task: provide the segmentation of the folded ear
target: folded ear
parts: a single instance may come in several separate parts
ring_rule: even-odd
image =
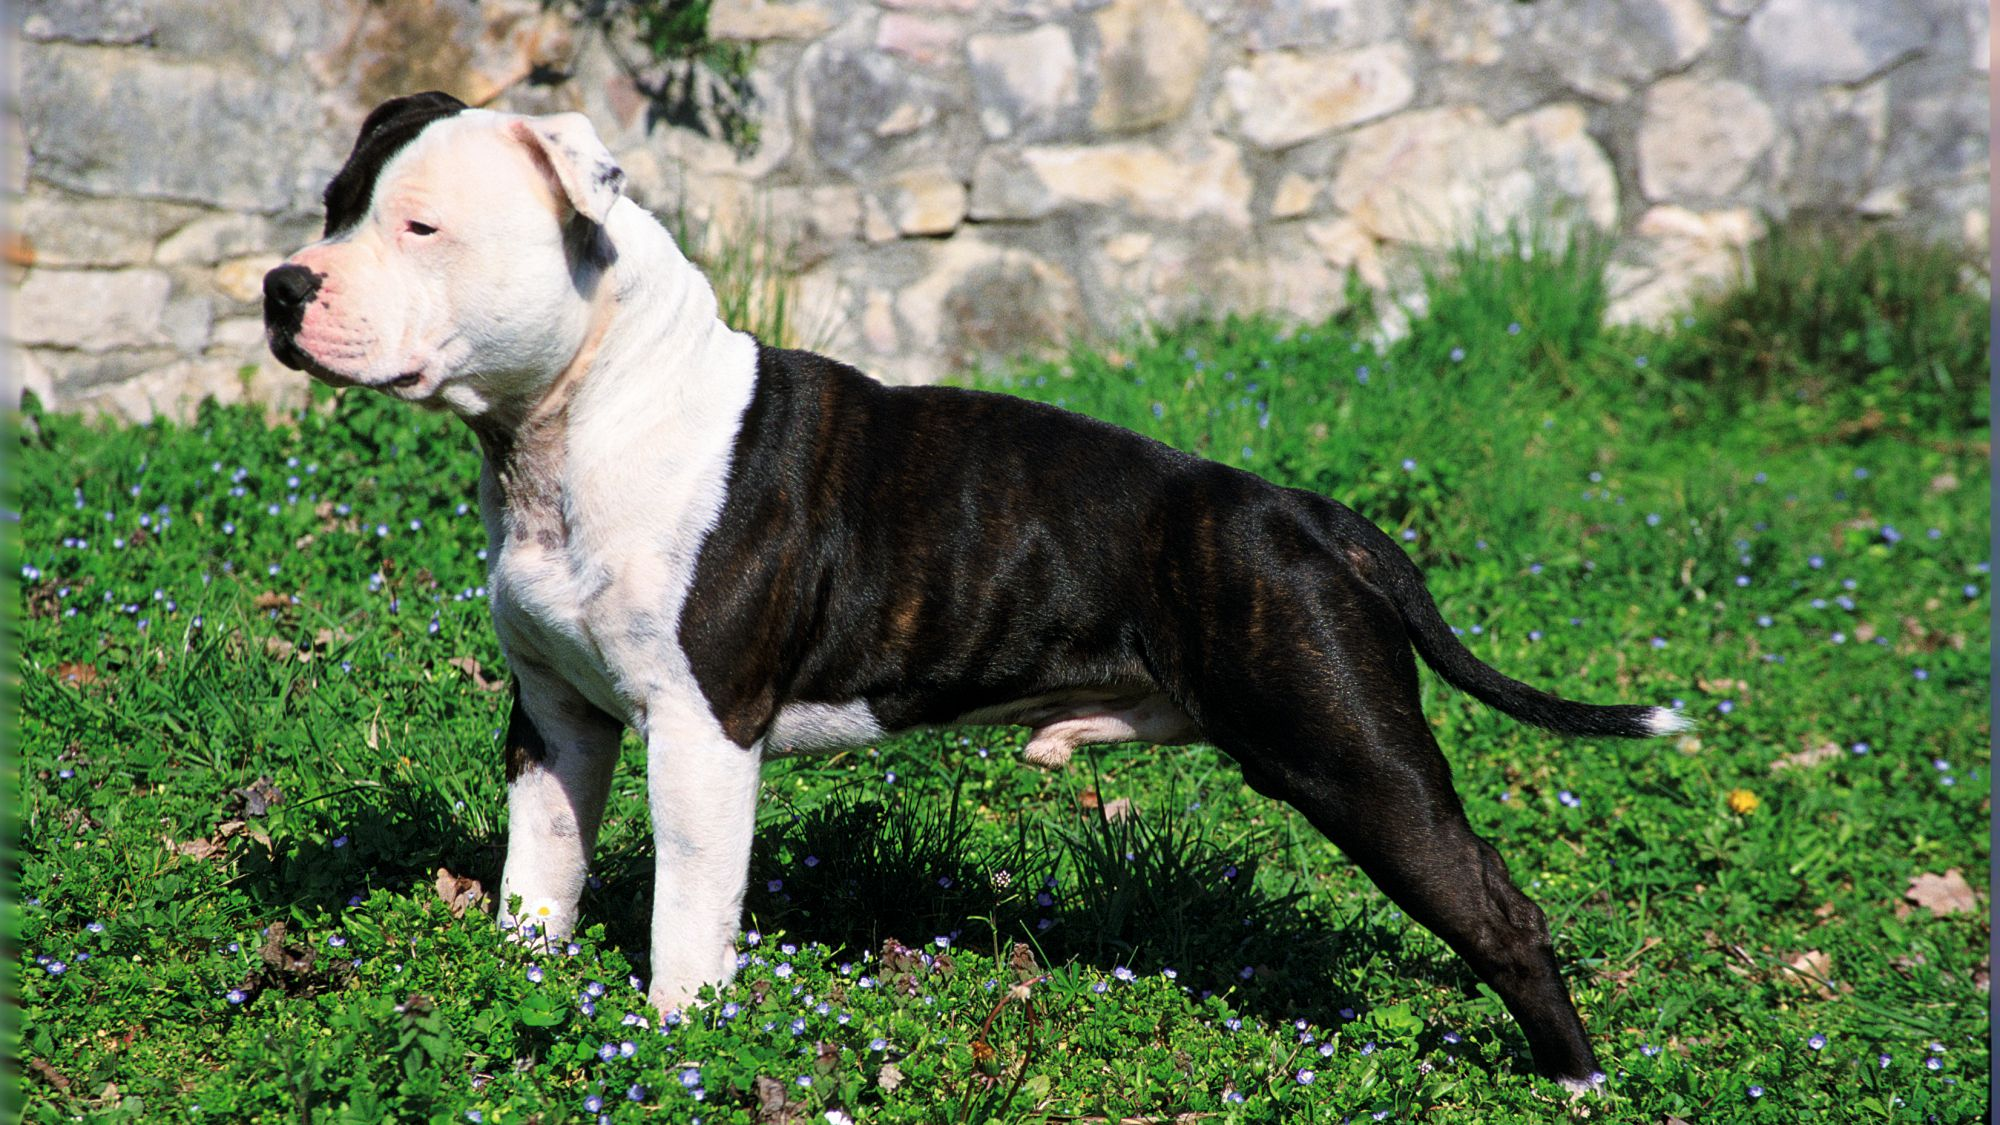
[[[572,112],[518,120],[511,125],[514,135],[523,142],[576,214],[602,225],[621,193],[625,175],[597,134],[586,115]]]

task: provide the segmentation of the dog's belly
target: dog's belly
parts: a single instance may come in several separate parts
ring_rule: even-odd
[[[1079,745],[1133,741],[1175,746],[1200,739],[1202,733],[1192,719],[1152,684],[1101,686],[1046,693],[968,712],[954,720],[954,725],[1020,725],[1032,728],[1024,760],[1049,769],[1064,766]],[[792,703],[778,710],[764,744],[768,753],[777,756],[831,751],[866,744],[889,735],[865,700],[840,703]]]

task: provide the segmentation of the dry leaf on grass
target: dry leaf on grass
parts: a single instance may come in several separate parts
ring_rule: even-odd
[[[482,884],[477,880],[453,874],[441,866],[436,873],[435,887],[440,898],[446,905],[454,918],[459,918],[485,895]]]
[[[266,592],[257,595],[252,602],[258,610],[263,611],[274,609],[289,608],[293,604],[291,595],[274,592]]]
[[[199,860],[209,859],[221,854],[225,851],[221,844],[212,840],[201,839],[177,842],[168,836],[160,837],[170,852]]]
[[[1828,741],[1783,756],[1770,764],[1771,772],[1778,773],[1788,769],[1805,767],[1836,759],[1842,756],[1841,748],[1835,743]]]
[[[1905,897],[1910,903],[1930,910],[1934,916],[1943,916],[1954,913],[1977,910],[1977,895],[1964,879],[1959,869],[1953,868],[1941,876],[1926,873],[1912,876]]]
[[[98,681],[100,674],[96,666],[88,663],[72,662],[62,662],[57,665],[51,674],[62,685],[77,687],[90,685]]]
[[[1816,992],[1826,999],[1834,998],[1828,986],[1832,972],[1832,963],[1829,955],[1819,950],[1810,950],[1790,960],[1787,966],[1793,973],[1792,979],[1803,988]]]
[[[503,691],[507,685],[505,678],[489,678],[476,659],[469,656],[460,656],[448,659],[447,664],[464,672],[480,690],[491,692]]]

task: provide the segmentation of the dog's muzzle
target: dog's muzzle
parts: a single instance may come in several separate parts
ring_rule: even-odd
[[[273,355],[288,368],[306,371],[312,364],[312,358],[296,345],[295,338],[301,327],[305,311],[321,284],[322,276],[302,266],[287,263],[269,271],[264,278],[264,317],[268,339]]]

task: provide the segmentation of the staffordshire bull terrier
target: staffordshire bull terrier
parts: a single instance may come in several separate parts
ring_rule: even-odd
[[[477,494],[488,539],[492,617],[516,684],[504,751],[510,815],[499,923],[559,941],[571,931],[624,728],[644,739],[656,860],[649,1000],[669,1012],[731,978],[763,758],[864,744],[925,724],[1016,724],[1031,728],[1025,758],[1054,768],[1087,742],[1210,743],[1235,760],[1254,790],[1297,807],[1413,919],[1439,935],[1495,990],[1522,1027],[1541,1073],[1581,1086],[1602,1078],[1554,958],[1543,913],[1514,885],[1499,854],[1470,828],[1420,704],[1416,653],[1451,685],[1522,721],[1567,734],[1641,738],[1684,728],[1673,710],[1575,703],[1512,680],[1473,657],[1442,619],[1416,567],[1389,537],[1347,507],[1045,404],[957,388],[884,386],[830,358],[767,346],[721,322],[711,288],[654,218],[621,194],[622,173],[583,115],[528,117],[478,110],[434,92],[376,108],[325,194],[325,234],[265,277],[265,316],[273,354],[327,384],[364,387],[463,418],[484,453]]]

